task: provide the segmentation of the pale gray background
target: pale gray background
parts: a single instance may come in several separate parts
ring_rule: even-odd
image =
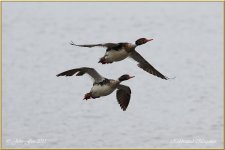
[[[4,147],[8,147],[89,148],[170,148],[175,147],[179,148],[202,147],[222,147],[222,113],[223,105],[222,100],[223,52],[222,48],[223,38],[222,23],[223,3],[203,2],[199,3],[183,2],[169,2],[115,3],[90,2],[80,3],[76,2],[72,3],[24,3],[20,2],[14,3],[3,3],[3,141]],[[126,72],[137,77],[124,83],[132,88],[132,95],[130,104],[126,112],[122,111],[117,103],[115,93],[103,98],[87,101],[82,101],[83,95],[90,90],[92,84],[88,77],[57,78],[55,75],[68,69],[86,66],[95,67],[103,75],[110,78],[116,78]],[[176,76],[175,80],[166,81],[148,74],[137,67],[135,62],[128,60],[108,65],[97,64],[99,58],[104,54],[105,50],[101,48],[90,49],[86,48],[73,47],[69,45],[70,39],[80,44],[110,42],[132,42],[141,37],[154,38],[151,42],[136,49],[153,65],[164,74],[170,77]],[[174,139],[192,140],[198,138],[205,140],[217,140],[212,144],[196,143],[188,144],[170,142]],[[38,144],[24,144],[16,142],[16,140],[30,140],[47,139],[46,143]]]

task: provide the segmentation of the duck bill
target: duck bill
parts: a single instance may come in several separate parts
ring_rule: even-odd
[[[147,39],[147,42],[154,40],[152,39]]]
[[[130,76],[129,79],[136,77],[134,76]]]

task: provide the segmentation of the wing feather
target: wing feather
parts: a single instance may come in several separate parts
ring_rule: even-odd
[[[76,76],[81,76],[86,73],[87,74],[94,79],[95,82],[100,82],[104,80],[105,78],[98,73],[94,68],[82,67],[80,68],[78,68],[65,71],[55,76],[58,76],[56,77],[63,76],[74,76],[72,75],[76,74]]]
[[[138,62],[138,67],[142,68],[142,69],[151,74],[166,80],[169,79],[169,78],[165,76],[157,70],[148,62],[136,51],[132,51],[134,52],[131,52],[130,57],[133,59]]]
[[[76,44],[71,41],[71,43],[69,44],[76,46],[82,47],[86,47],[90,48],[98,46],[99,47],[103,47],[110,48],[115,47],[119,44],[115,43],[111,43],[97,44],[86,44],[80,45]]]
[[[122,84],[118,85],[118,89],[116,94],[117,100],[122,110],[125,111],[127,108],[129,104],[131,95],[131,91],[129,87],[124,85],[120,85]]]

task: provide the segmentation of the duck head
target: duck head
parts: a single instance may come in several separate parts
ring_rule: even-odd
[[[122,75],[121,78],[120,76],[118,80],[121,82],[127,80],[128,80],[135,77],[136,76],[131,76],[127,74]]]
[[[154,39],[139,38],[141,39],[136,40],[135,44],[138,46],[146,43],[153,40]]]

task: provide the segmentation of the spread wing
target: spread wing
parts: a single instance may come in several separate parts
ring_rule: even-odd
[[[118,88],[117,92],[116,93],[117,100],[122,110],[125,111],[127,108],[129,104],[131,95],[131,91],[129,87],[124,85],[119,84],[117,88]]]
[[[76,76],[81,76],[86,73],[87,74],[92,78],[93,78],[94,82],[100,82],[104,80],[105,78],[98,73],[94,68],[82,67],[83,68],[79,68],[68,70],[57,75],[56,75],[57,77],[62,76],[74,76],[72,75],[76,74]]]
[[[137,51],[134,51],[130,53],[130,57],[136,61],[138,62],[138,66],[147,72],[161,78],[166,80],[168,79],[170,79],[162,74],[157,70],[142,57]]]
[[[90,44],[78,45],[74,43],[71,41],[70,44],[76,46],[82,47],[86,47],[90,48],[98,46],[99,47],[103,47],[110,48],[118,46],[118,44],[116,43],[111,43],[97,44]]]

